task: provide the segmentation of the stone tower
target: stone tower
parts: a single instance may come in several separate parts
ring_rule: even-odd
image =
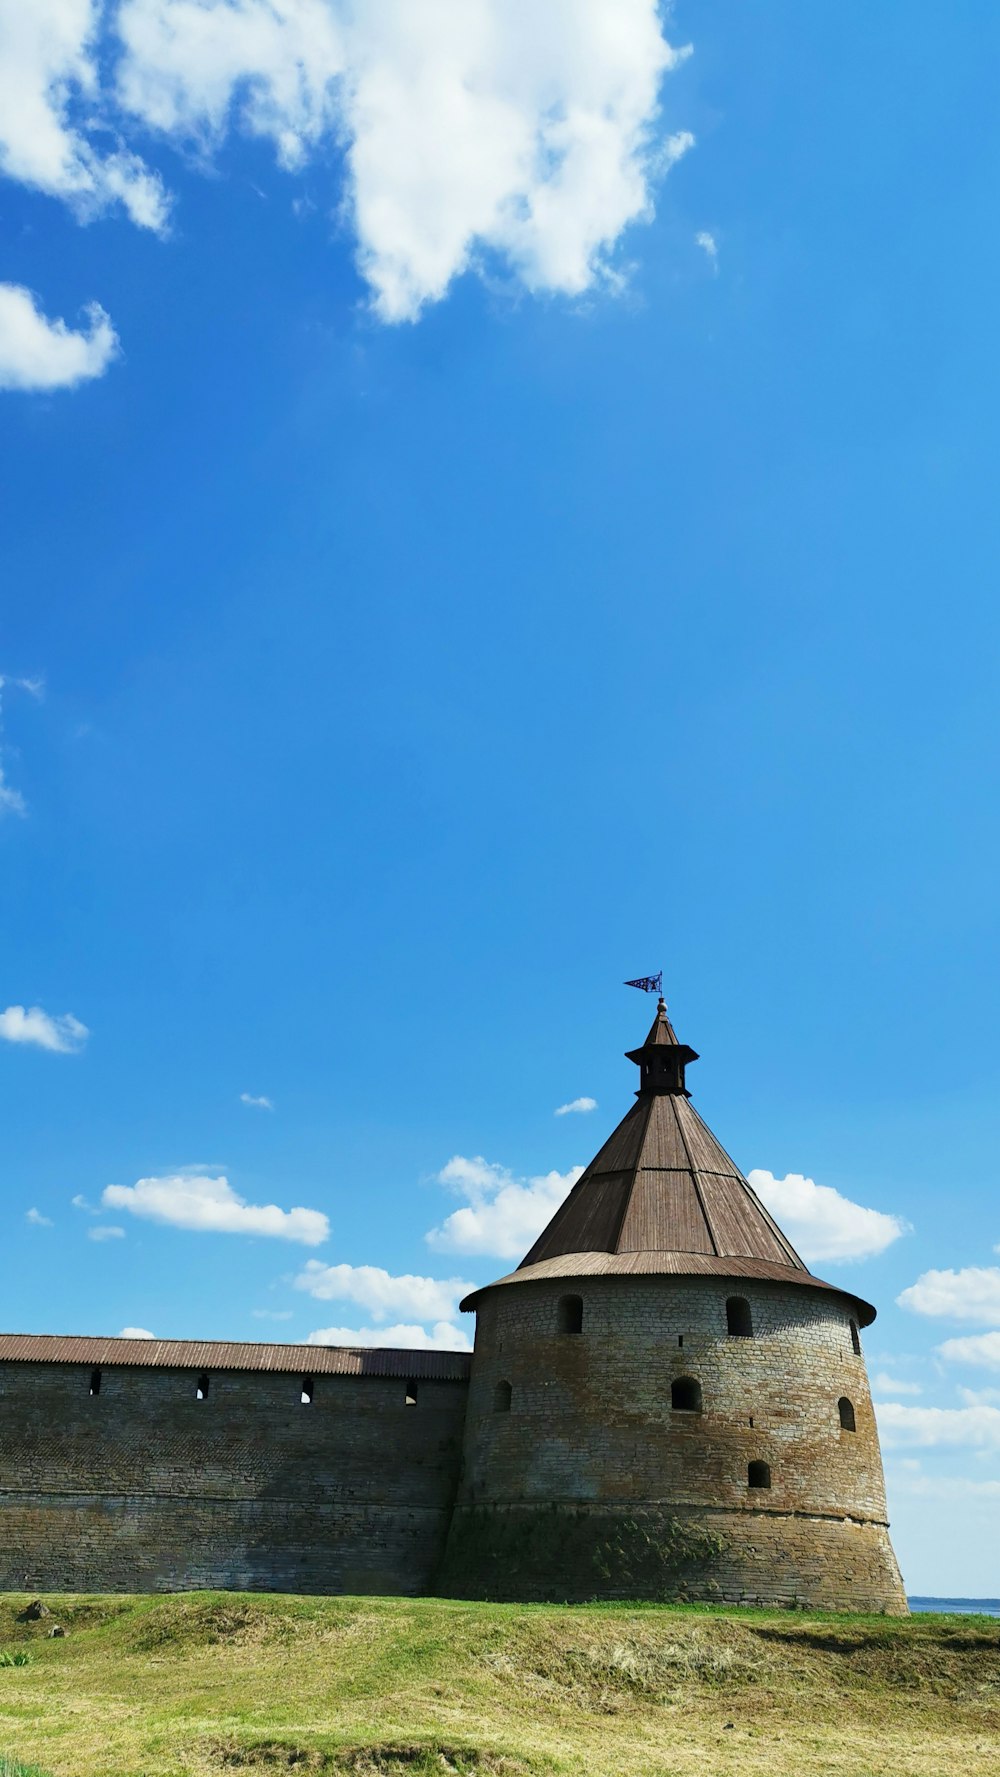
[[[888,1532],[881,1457],[859,1333],[876,1315],[866,1302],[813,1276],[689,1101],[684,1072],[697,1054],[677,1040],[662,998],[646,1041],[628,1056],[641,1072],[637,1099],[516,1270],[467,1298],[477,1320],[460,1486],[442,1581],[452,1591],[499,1597],[671,1596],[902,1613],[907,1604]]]

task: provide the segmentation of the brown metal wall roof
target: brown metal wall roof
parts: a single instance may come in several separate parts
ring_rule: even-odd
[[[99,1367],[110,1366],[341,1375],[463,1381],[468,1378],[471,1353],[383,1348],[360,1348],[242,1342],[188,1341],[44,1335],[0,1334],[0,1362],[59,1363]]]

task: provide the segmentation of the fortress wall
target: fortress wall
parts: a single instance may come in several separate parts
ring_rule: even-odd
[[[73,1364],[0,1364],[0,1589],[160,1590],[208,1587],[306,1592],[373,1591],[414,1593],[426,1588],[440,1557],[457,1481],[467,1384],[421,1378],[415,1407],[405,1405],[406,1383],[394,1378],[318,1374],[311,1405],[300,1404],[301,1377],[271,1372],[214,1372],[205,1401],[196,1400],[196,1371],[105,1366],[99,1396],[90,1396],[90,1368]]]
[[[497,1508],[577,1504],[605,1517],[648,1510],[708,1525],[725,1538],[728,1552],[717,1562],[711,1584],[729,1597],[743,1594],[782,1601],[788,1594],[841,1608],[906,1608],[888,1536],[881,1458],[864,1362],[851,1348],[851,1303],[832,1292],[762,1282],[629,1276],[506,1285],[481,1297],[465,1439],[465,1465],[459,1507]],[[754,1338],[727,1335],[726,1296],[741,1295],[752,1304]],[[583,1299],[583,1332],[574,1336],[557,1332],[558,1296],[572,1291]],[[692,1376],[702,1385],[702,1412],[673,1411],[671,1381]],[[771,1469],[770,1489],[748,1487],[749,1462],[765,1461]],[[842,1430],[837,1401],[845,1395],[854,1405],[857,1431]],[[496,1384],[511,1384],[510,1411],[494,1410]]]

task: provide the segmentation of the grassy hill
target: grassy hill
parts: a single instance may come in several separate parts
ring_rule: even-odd
[[[741,1777],[995,1777],[1000,1726],[1000,1621],[965,1617],[861,1618],[655,1606],[506,1606],[430,1600],[204,1595],[46,1599],[52,1615],[30,1624],[18,1620],[28,1598],[0,1598],[0,1773],[21,1777],[22,1764],[36,1777],[266,1777],[276,1773],[393,1773],[415,1777],[543,1777],[550,1773]],[[48,1636],[56,1622],[68,1631],[63,1639]]]

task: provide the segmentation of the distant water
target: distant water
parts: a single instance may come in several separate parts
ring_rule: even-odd
[[[937,1612],[949,1614],[983,1614],[993,1616],[1000,1616],[1000,1599],[994,1598],[975,1599],[965,1598],[949,1598],[918,1596],[914,1595],[907,1598],[912,1612]]]

